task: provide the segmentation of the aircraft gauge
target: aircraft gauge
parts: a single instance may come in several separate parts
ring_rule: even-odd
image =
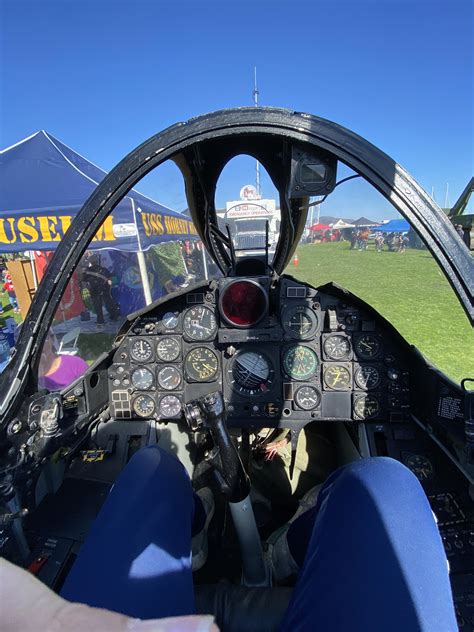
[[[289,307],[282,313],[282,325],[285,332],[293,339],[306,340],[314,337],[315,334],[318,327],[318,318],[314,311],[304,305]]]
[[[154,377],[152,372],[148,368],[144,367],[138,367],[132,372],[131,377],[131,381],[133,386],[139,390],[147,390],[151,388],[154,382]]]
[[[215,379],[217,374],[219,365],[217,356],[212,349],[205,347],[196,347],[187,354],[185,361],[185,370],[187,378],[196,382],[206,382]]]
[[[302,386],[296,390],[294,397],[295,404],[302,410],[311,410],[317,407],[320,402],[321,398],[321,394],[315,387],[311,386]]]
[[[335,334],[327,337],[323,344],[323,348],[328,359],[337,360],[349,359],[351,352],[351,346],[349,338],[340,334]]]
[[[325,385],[330,389],[335,390],[349,390],[351,385],[351,372],[347,366],[336,364],[329,364],[324,367],[323,377]]]
[[[174,395],[167,395],[162,397],[159,404],[159,408],[160,416],[166,419],[176,417],[181,414],[181,403],[179,399]]]
[[[166,362],[173,362],[179,357],[180,353],[180,345],[178,341],[174,338],[168,337],[163,337],[158,341],[157,348],[157,355],[160,360]]]
[[[315,375],[318,367],[318,359],[316,354],[310,347],[303,345],[295,345],[285,350],[283,357],[283,366],[286,374],[292,379],[297,380],[304,381]]]
[[[264,354],[257,351],[244,351],[237,354],[234,358],[227,372],[233,389],[240,394],[248,396],[255,396],[264,394],[270,390],[272,386],[275,371],[269,360]]]
[[[133,411],[140,417],[144,418],[148,418],[152,417],[156,409],[156,405],[154,399],[148,395],[143,394],[136,397],[133,402]]]
[[[178,369],[174,366],[165,366],[158,371],[158,381],[159,387],[165,390],[173,390],[177,389],[180,385],[182,380],[181,375]]]
[[[422,455],[418,454],[409,454],[404,460],[405,464],[415,475],[420,481],[425,481],[433,477],[434,471],[433,466],[429,459]]]
[[[378,387],[381,381],[380,371],[374,366],[368,365],[364,365],[357,368],[354,376],[355,382],[358,387],[363,390],[372,390]]]
[[[184,315],[183,326],[184,332],[189,339],[200,341],[209,340],[215,336],[217,329],[217,324],[214,312],[210,309],[202,305],[198,305],[187,310]]]
[[[357,339],[355,343],[355,351],[358,357],[365,360],[371,360],[378,356],[381,349],[381,345],[380,341],[377,337],[372,334],[364,334]]]
[[[152,358],[153,354],[153,348],[151,344],[147,339],[142,338],[138,338],[131,341],[130,354],[132,359],[138,362],[147,362]]]
[[[377,417],[380,411],[380,405],[378,399],[372,395],[358,395],[355,396],[353,405],[355,417],[361,420],[366,420],[371,419]]]
[[[178,312],[167,312],[162,316],[161,321],[163,328],[170,330],[176,329],[179,321],[179,317]]]

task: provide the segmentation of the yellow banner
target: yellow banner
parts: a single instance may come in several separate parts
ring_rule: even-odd
[[[15,244],[25,244],[25,250],[31,249],[34,250],[35,246],[39,246],[45,242],[59,242],[64,236],[72,222],[73,216],[67,215],[54,216],[54,215],[40,215],[36,216],[25,216],[0,218],[0,244],[12,245]],[[104,222],[94,238],[94,241],[108,242],[117,241],[113,231],[113,219],[111,215]]]

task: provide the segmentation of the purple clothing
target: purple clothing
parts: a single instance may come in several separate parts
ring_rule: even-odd
[[[39,386],[47,389],[50,391],[55,391],[60,390],[72,383],[77,378],[84,374],[88,367],[87,363],[81,358],[76,356],[60,355],[61,361],[59,367],[52,373],[45,375],[39,377]]]

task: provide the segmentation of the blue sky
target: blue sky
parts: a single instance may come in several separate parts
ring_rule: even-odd
[[[42,128],[108,171],[133,148],[168,125],[211,110],[252,104],[253,68],[257,65],[261,104],[286,107],[331,119],[361,134],[405,166],[429,193],[434,186],[436,201],[443,206],[447,181],[452,204],[473,173],[473,3],[469,0],[379,0],[358,2],[281,0],[234,1],[84,0],[40,1],[0,0],[1,81],[0,147],[5,147]],[[339,188],[327,202],[322,213],[383,218],[395,215],[387,202],[357,180]],[[175,169],[162,169],[162,173],[149,178],[136,188],[179,211],[186,206],[182,184]],[[218,194],[218,205],[236,197],[241,185],[254,180],[253,163],[242,158],[227,170]],[[263,194],[272,195],[269,183],[263,179]]]

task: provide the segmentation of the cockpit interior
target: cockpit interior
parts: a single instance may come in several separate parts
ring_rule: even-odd
[[[175,455],[186,469],[195,490],[205,486],[212,490],[216,510],[209,526],[207,560],[192,574],[198,612],[213,612],[221,630],[278,630],[297,578],[272,576],[268,561],[273,534],[286,526],[306,494],[343,465],[376,456],[396,459],[415,474],[432,507],[445,550],[459,630],[474,629],[474,393],[470,374],[458,382],[434,366],[379,310],[333,280],[314,285],[299,277],[298,266],[291,266],[314,200],[321,202],[338,190],[338,171],[347,167],[370,185],[407,220],[449,284],[465,317],[473,324],[473,257],[440,209],[402,167],[367,141],[334,123],[305,114],[270,108],[245,108],[208,114],[166,129],[138,147],[104,178],[67,231],[48,267],[21,330],[14,353],[0,379],[0,555],[29,570],[59,594],[111,489],[131,458],[144,447],[157,445]],[[44,360],[62,299],[95,235],[122,199],[147,174],[168,159],[178,168],[184,181],[189,217],[215,271],[172,290],[119,317],[107,337],[97,338],[97,354],[70,383],[54,388],[44,380]],[[216,207],[216,185],[226,164],[243,153],[264,166],[278,194],[281,215],[278,239],[272,244],[267,221],[260,248],[240,245]],[[159,220],[146,219],[147,236],[161,233]],[[250,523],[235,515],[248,498]]]

